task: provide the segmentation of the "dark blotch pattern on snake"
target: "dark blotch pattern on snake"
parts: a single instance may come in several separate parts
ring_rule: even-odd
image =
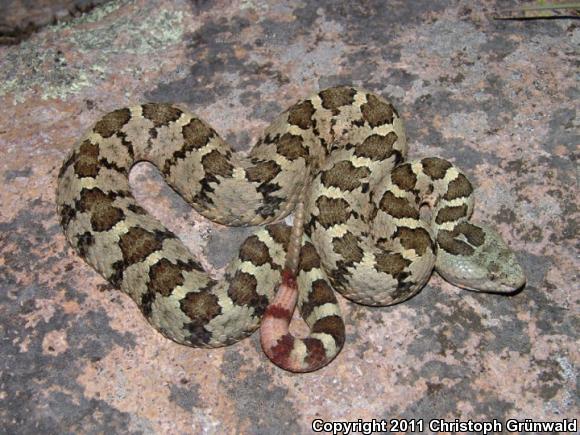
[[[202,347],[226,346],[251,334],[264,318],[261,341],[268,356],[278,365],[292,371],[312,371],[326,364],[339,353],[345,338],[344,325],[333,289],[354,301],[369,305],[389,305],[404,301],[419,291],[435,268],[449,282],[468,289],[493,292],[511,292],[523,286],[526,280],[516,258],[493,229],[472,223],[473,187],[465,175],[450,162],[435,157],[406,162],[407,146],[403,123],[394,107],[379,96],[354,87],[335,87],[319,92],[289,108],[270,125],[248,154],[235,153],[203,120],[172,105],[153,103],[117,110],[102,117],[75,146],[63,165],[58,178],[57,200],[59,215],[67,240],[89,264],[134,300],[150,323],[165,336],[181,344]],[[160,170],[169,184],[203,216],[225,225],[265,225],[245,241],[220,281],[211,278],[178,238],[136,203],[128,182],[129,169],[138,161],[150,161]],[[296,303],[311,332],[304,340],[292,337],[287,327]],[[294,230],[278,222],[296,208]],[[421,206],[430,206],[430,219],[421,218]],[[282,283],[275,299],[275,289]]]

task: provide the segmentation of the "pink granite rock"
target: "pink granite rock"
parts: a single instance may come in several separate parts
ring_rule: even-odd
[[[491,421],[528,418],[554,421],[578,417],[578,195],[576,159],[578,155],[576,55],[580,34],[576,23],[568,20],[496,22],[488,18],[499,0],[480,3],[437,0],[424,5],[405,1],[324,1],[320,2],[139,0],[107,3],[67,23],[48,26],[17,45],[0,47],[0,204],[0,368],[0,420],[6,433],[309,433],[313,420],[423,419],[426,430],[430,419]],[[292,375],[275,368],[262,353],[257,336],[221,350],[190,349],[168,341],[150,327],[130,299],[108,285],[66,245],[55,210],[55,180],[64,156],[80,135],[106,111],[147,100],[180,102],[203,117],[240,150],[245,150],[275,115],[314,89],[351,82],[392,99],[406,121],[412,157],[437,155],[452,160],[468,173],[476,186],[476,219],[495,225],[518,255],[529,277],[525,290],[510,297],[464,292],[434,276],[418,296],[399,306],[369,309],[340,300],[347,323],[347,341],[341,354],[330,366],[309,375]],[[205,259],[205,266],[218,275],[248,232],[216,226],[195,214],[148,165],[139,165],[130,176],[139,201]]]

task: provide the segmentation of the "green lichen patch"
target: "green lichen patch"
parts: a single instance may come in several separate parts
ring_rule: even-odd
[[[79,93],[82,89],[107,79],[113,67],[129,73],[139,74],[158,65],[148,63],[139,64],[139,56],[155,53],[180,41],[184,30],[182,26],[183,12],[164,9],[152,6],[131,9],[135,2],[131,1],[113,1],[95,9],[89,13],[69,22],[54,25],[35,37],[9,49],[0,61],[0,96],[12,94],[16,101],[22,101],[30,91],[37,90],[43,99],[63,99],[70,95]],[[130,8],[129,13],[120,13],[122,8]]]

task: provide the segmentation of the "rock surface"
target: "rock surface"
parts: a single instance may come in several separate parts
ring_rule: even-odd
[[[577,177],[578,136],[576,63],[580,29],[570,20],[496,22],[489,18],[499,0],[482,2],[433,0],[422,4],[400,0],[291,2],[246,0],[230,1],[112,1],[66,23],[48,26],[17,45],[0,47],[0,179],[4,182],[0,194],[0,409],[1,433],[270,433],[309,433],[313,419],[340,420],[407,418],[487,421],[511,419],[559,420],[578,416],[579,313]],[[227,348],[215,350],[191,349],[169,342],[149,326],[129,298],[109,286],[66,245],[54,208],[56,177],[65,154],[80,135],[106,111],[146,100],[180,102],[207,120],[238,149],[245,150],[275,115],[312,90],[352,82],[392,99],[407,123],[412,157],[437,155],[451,160],[467,171],[476,186],[476,219],[495,224],[518,255],[529,277],[525,290],[511,297],[463,292],[434,275],[418,297],[394,307],[372,309],[341,301],[348,328],[345,349],[331,365],[310,375],[291,375],[276,368],[263,356],[257,336]],[[143,163],[130,176],[138,199],[202,257],[208,269],[218,274],[248,232],[224,228],[201,219],[164,183],[156,171]]]
[[[64,21],[80,14],[91,10],[95,7],[109,1],[107,0],[38,0],[33,2],[26,0],[0,0],[0,45],[15,44],[29,37],[31,34],[45,26],[58,20]]]

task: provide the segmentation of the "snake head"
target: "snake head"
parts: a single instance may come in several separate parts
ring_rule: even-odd
[[[523,288],[526,282],[525,274],[514,253],[507,245],[500,235],[492,228],[485,226],[469,224],[471,233],[466,235],[461,233],[455,234],[452,243],[439,244],[439,248],[437,253],[436,270],[447,281],[459,287],[475,291],[495,293],[511,293]],[[472,228],[477,228],[479,237],[474,237]],[[446,249],[446,246],[456,248],[455,250]]]

